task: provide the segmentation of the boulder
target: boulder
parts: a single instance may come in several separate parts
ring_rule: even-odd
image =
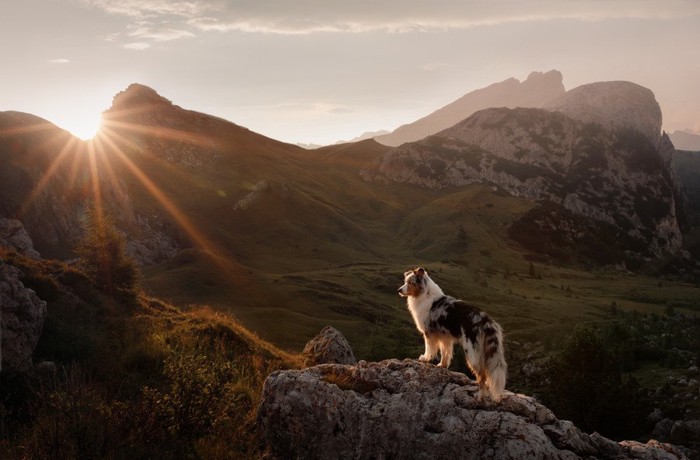
[[[686,421],[677,421],[673,423],[670,432],[670,441],[676,443],[687,445],[692,444],[700,444],[700,420],[690,420]]]
[[[356,360],[352,350],[349,344],[341,332],[331,326],[327,326],[315,337],[307,343],[302,353],[306,367],[320,364],[355,364]]]
[[[9,219],[4,217],[0,217],[0,246],[4,246],[15,250],[19,253],[31,258],[37,259],[41,258],[39,252],[34,249],[33,243],[29,235],[21,221],[14,219]]]
[[[32,368],[32,354],[39,340],[47,310],[46,302],[41,300],[33,290],[26,288],[20,280],[21,271],[15,267],[0,261],[0,370],[9,370],[19,372],[26,372]]]
[[[324,364],[301,370],[276,371],[265,382],[258,414],[259,427],[270,451],[270,458],[417,458],[532,459],[622,458],[687,459],[681,451],[673,446],[652,442],[645,444],[629,441],[617,443],[596,434],[590,435],[581,431],[570,422],[557,419],[549,409],[528,396],[507,392],[499,404],[488,401],[481,402],[476,399],[477,385],[465,375],[413,360],[391,360],[377,362],[360,361],[357,365]]]

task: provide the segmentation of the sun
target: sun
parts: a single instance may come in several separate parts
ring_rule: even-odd
[[[55,124],[68,131],[76,137],[83,140],[89,140],[95,137],[95,136],[100,129],[102,122],[101,114],[96,115],[92,113],[75,110],[70,112],[63,113],[60,120],[56,120]]]

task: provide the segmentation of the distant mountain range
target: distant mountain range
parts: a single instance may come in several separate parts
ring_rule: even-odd
[[[688,131],[681,131],[677,130],[669,134],[669,136],[674,145],[678,150],[695,151],[700,151],[700,134],[695,133]]]
[[[374,136],[375,140],[385,145],[392,146],[397,146],[406,142],[416,141],[448,128],[470,116],[478,110],[494,107],[531,107],[538,108],[544,106],[565,93],[562,74],[555,70],[545,72],[532,72],[525,81],[521,82],[515,78],[511,78],[484,88],[470,92],[457,100],[414,122],[401,126],[389,134]]]
[[[369,140],[308,150],[272,139],[222,119],[179,107],[150,88],[135,84],[115,96],[111,107],[103,113],[103,129],[93,142],[81,141],[47,121],[19,112],[0,112],[0,214],[16,234],[24,228],[41,256],[71,260],[86,208],[98,204],[110,212],[128,241],[128,252],[144,265],[144,283],[150,291],[180,303],[203,303],[233,310],[244,323],[282,346],[295,345],[331,322],[346,324],[350,337],[365,335],[368,324],[383,324],[403,315],[385,307],[395,303],[395,274],[414,264],[487,262],[523,271],[530,260],[576,266],[644,267],[648,262],[681,256],[688,225],[677,175],[671,168],[675,148],[660,130],[660,110],[652,92],[630,82],[595,83],[564,92],[559,72],[533,73],[524,83],[511,79],[470,95],[435,118],[444,122],[457,115],[454,107],[492,104],[498,94],[518,95],[520,102],[547,108],[484,107],[426,138],[414,140],[394,148]],[[271,314],[284,326],[269,328]]]

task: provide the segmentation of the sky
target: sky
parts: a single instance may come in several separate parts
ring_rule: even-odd
[[[353,138],[367,131],[391,130],[428,114],[471,91],[513,77],[522,81],[533,71],[560,70],[566,89],[597,81],[628,80],[653,90],[662,109],[665,131],[690,130],[700,134],[700,0],[140,0],[3,0],[0,4],[0,111],[13,110],[37,114],[85,139],[98,128],[100,113],[110,107],[114,95],[132,83],[143,83],[181,107],[218,116],[272,138],[292,143],[329,144]]]

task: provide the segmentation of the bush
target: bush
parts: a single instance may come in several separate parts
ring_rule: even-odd
[[[556,412],[559,418],[570,419],[581,429],[588,432],[597,431],[606,436],[614,438],[633,438],[643,433],[645,416],[648,412],[641,387],[633,378],[623,380],[621,371],[622,360],[614,348],[605,343],[595,330],[583,329],[575,332],[565,343],[561,352],[552,358],[547,369],[548,377],[551,381],[548,405]]]

